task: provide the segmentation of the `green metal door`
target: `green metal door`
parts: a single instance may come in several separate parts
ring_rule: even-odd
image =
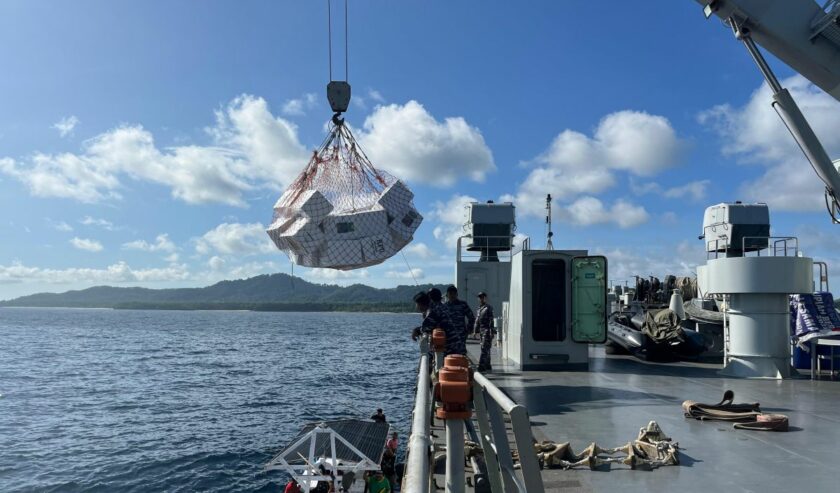
[[[573,257],[571,264],[571,300],[572,306],[571,317],[572,321],[571,326],[572,341],[580,343],[605,343],[607,335],[607,258],[602,256]]]

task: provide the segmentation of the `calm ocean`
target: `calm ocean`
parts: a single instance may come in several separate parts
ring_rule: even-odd
[[[261,468],[305,422],[342,417],[367,417],[381,406],[400,437],[400,456],[407,439],[418,352],[407,334],[419,322],[418,315],[397,314],[146,311],[0,308],[0,492],[37,491],[73,492],[78,491],[280,491],[284,479],[278,472],[264,473]]]

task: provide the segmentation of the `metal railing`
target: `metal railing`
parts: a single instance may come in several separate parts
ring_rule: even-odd
[[[512,400],[494,384],[477,371],[474,375],[473,392],[473,402],[479,426],[479,433],[487,467],[487,474],[492,493],[512,492],[529,493],[544,493],[544,488],[539,465],[534,448],[529,416],[526,408]],[[519,458],[521,475],[517,474],[510,447],[504,414],[509,416],[512,430]]]
[[[820,261],[814,261],[813,264],[818,267],[819,271],[818,277],[819,279],[819,283],[817,291],[824,292],[830,292],[829,285],[828,270],[828,266],[826,262]]]
[[[768,255],[772,250],[772,256],[797,256],[799,251],[798,237],[788,236],[746,236],[742,238],[742,250],[747,257],[746,246],[749,240],[766,240],[768,246],[764,248],[754,250],[755,255],[760,257],[762,251],[767,250]],[[789,241],[794,244],[789,246]],[[792,251],[792,255],[787,254]]]
[[[489,236],[473,237],[469,235],[458,237],[456,251],[457,261],[479,261],[486,252],[493,251],[500,262],[509,262],[516,248],[514,244],[515,235],[501,236]],[[494,250],[499,247],[498,242],[507,242],[509,248],[505,250]],[[471,248],[476,248],[480,250],[466,250],[466,243],[472,243]]]
[[[479,372],[474,372],[472,401],[484,463],[483,471],[473,471],[488,483],[491,493],[544,493],[544,487],[535,450],[529,416],[526,408],[510,399],[504,392]],[[432,397],[432,371],[428,336],[423,336],[420,343],[420,360],[411,434],[408,441],[408,454],[402,488],[404,493],[430,493],[432,472],[431,461],[433,447],[431,429],[434,401]],[[464,426],[447,427],[446,447],[448,456],[456,457],[456,461],[447,460],[446,491],[450,493],[464,493]],[[519,469],[515,466],[505,415],[509,418],[510,428],[518,455]],[[473,428],[470,420],[452,424],[466,425],[467,429]],[[451,469],[456,465],[461,468],[458,472]]]
[[[402,491],[413,493],[428,493],[430,485],[430,459],[432,447],[431,436],[431,415],[430,410],[433,403],[431,396],[431,374],[428,336],[423,336],[420,342],[420,359],[414,408],[412,418],[411,434],[408,441],[408,454],[402,486]]]
[[[743,256],[751,256],[748,254],[753,253],[757,256],[762,256],[762,252],[767,251],[766,256],[798,256],[799,252],[799,248],[798,237],[790,236],[745,236],[741,238],[741,251]],[[721,252],[727,258],[730,250],[729,239],[725,237],[706,241],[706,248],[707,260],[719,258]]]

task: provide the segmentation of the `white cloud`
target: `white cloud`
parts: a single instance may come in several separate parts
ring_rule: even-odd
[[[711,180],[699,180],[665,189],[656,182],[649,182],[640,184],[631,179],[630,184],[631,190],[638,195],[642,195],[652,193],[659,194],[666,198],[681,199],[686,198],[694,202],[699,202],[705,199],[708,187],[711,183]]]
[[[435,202],[433,211],[426,215],[431,219],[436,219],[439,223],[433,230],[433,234],[435,238],[441,241],[449,248],[455,247],[457,243],[457,239],[464,234],[463,226],[466,220],[467,205],[478,200],[470,196],[455,194],[446,202]]]
[[[425,275],[423,270],[419,268],[412,268],[409,272],[409,270],[400,271],[394,270],[390,270],[385,272],[385,277],[391,279],[398,279],[417,280],[424,279]]]
[[[378,90],[372,89],[368,89],[368,90],[365,96],[357,95],[353,95],[350,102],[360,109],[364,110],[368,110],[368,101],[372,101],[375,105],[378,104],[382,104],[386,102],[385,98],[382,95]]]
[[[214,271],[218,271],[222,269],[225,264],[225,260],[218,256],[213,256],[208,260],[208,264],[210,268]]]
[[[429,259],[434,255],[432,250],[426,244],[421,242],[419,243],[415,242],[405,247],[403,250],[407,255],[422,259]]]
[[[767,168],[760,178],[741,184],[740,193],[745,200],[766,202],[775,210],[807,211],[824,209],[824,186],[810,167],[808,162],[771,105],[771,92],[763,82],[744,106],[734,107],[728,104],[718,105],[698,115],[698,121],[720,135],[722,140],[722,151],[724,155],[737,157],[745,162],[762,164]],[[781,82],[787,87],[821,140],[829,156],[840,157],[840,104],[804,78],[797,75]]]
[[[271,253],[275,251],[275,247],[268,236],[263,225],[259,223],[244,224],[240,223],[222,223],[196,240],[196,251],[200,254],[205,255],[213,253],[224,255],[251,255]]]
[[[176,250],[175,244],[169,239],[168,234],[160,234],[155,239],[154,243],[150,243],[144,240],[137,240],[123,244],[124,249],[145,251],[150,252],[155,252],[159,251],[171,253]]]
[[[134,269],[124,262],[118,262],[103,269],[81,268],[53,269],[26,266],[20,263],[14,263],[8,266],[0,265],[0,282],[13,283],[46,283],[55,284],[86,282],[97,283],[152,282],[161,282],[183,280],[190,277],[185,265],[175,265],[164,268]]]
[[[583,196],[559,211],[559,218],[583,226],[608,223],[613,223],[624,229],[637,226],[648,221],[649,215],[644,207],[619,199],[608,209],[604,205],[599,199],[589,196]]]
[[[178,253],[172,253],[163,258],[165,261],[169,263],[174,263],[178,262],[180,257]]]
[[[288,100],[283,104],[282,111],[283,114],[295,116],[300,116],[305,115],[307,110],[313,108],[317,102],[317,96],[313,93],[305,93],[302,97]]]
[[[292,182],[309,160],[310,153],[298,140],[297,127],[289,121],[272,116],[265,99],[244,95],[233,100],[225,110],[216,112],[217,125],[207,130],[218,143],[233,149],[246,159],[237,161],[233,171],[244,180],[253,180],[252,186],[262,186],[267,184],[274,190],[278,190]]]
[[[693,276],[696,272],[696,266],[705,263],[705,257],[702,242],[690,242],[684,241],[670,248],[654,248],[646,247],[642,250],[631,248],[596,248],[593,253],[607,256],[609,264],[609,275],[611,280],[620,281],[626,280],[633,285],[635,275],[645,276],[653,275],[662,279],[664,275],[670,274],[680,276]]]
[[[60,221],[60,222],[54,224],[53,226],[55,230],[63,232],[71,232],[73,231],[73,227],[68,224],[68,223],[64,221]]]
[[[72,135],[73,131],[79,122],[79,120],[76,116],[72,115],[67,117],[64,117],[51,127],[58,130],[60,137],[65,137],[69,135]]]
[[[78,222],[82,224],[88,226],[94,226],[102,228],[109,231],[114,231],[116,228],[113,223],[107,220],[99,218],[94,218],[90,216],[86,216]]]
[[[379,91],[374,89],[369,89],[367,94],[369,99],[373,100],[377,103],[384,103],[385,99]]]
[[[264,262],[250,262],[234,266],[223,276],[227,279],[245,279],[259,275],[275,273],[279,270],[279,266],[274,261],[266,261]]]
[[[304,276],[310,278],[320,280],[334,281],[341,280],[364,279],[369,277],[369,273],[367,269],[360,269],[349,271],[345,271],[333,269],[321,268],[310,268],[304,274]]]
[[[567,129],[560,133],[546,150],[529,165],[535,166],[518,189],[515,199],[519,212],[527,215],[540,216],[545,212],[542,198],[549,194],[559,203],[571,200],[582,194],[599,194],[616,184],[615,172],[621,171],[640,176],[649,176],[669,167],[676,165],[686,144],[679,138],[666,117],[628,110],[609,114],[601,120],[592,137]]]
[[[95,240],[75,237],[70,240],[70,242],[75,248],[91,252],[101,252],[104,248],[102,244]]]
[[[420,103],[412,100],[404,105],[391,104],[377,107],[365,121],[363,129],[359,134],[360,143],[376,166],[392,173],[401,179],[411,182],[429,184],[437,186],[451,186],[462,176],[481,183],[488,174],[496,169],[492,154],[479,130],[471,126],[461,117],[450,117],[439,123]]]
[[[80,153],[47,154],[36,152],[22,163],[10,158],[0,159],[0,171],[24,183],[35,196],[68,198],[88,203],[119,198],[126,178],[160,184],[170,188],[172,196],[189,203],[219,203],[244,206],[243,192],[257,188],[279,190],[293,179],[308,159],[308,153],[298,140],[296,127],[288,121],[272,116],[264,99],[243,94],[216,112],[216,125],[206,130],[213,140],[212,146],[186,145],[160,149],[156,144],[152,133],[138,125],[124,125],[101,134],[85,142]]]

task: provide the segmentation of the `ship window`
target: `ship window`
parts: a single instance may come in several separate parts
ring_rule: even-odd
[[[532,336],[534,341],[563,341],[566,337],[566,264],[564,260],[558,259],[536,260],[532,263]]]

